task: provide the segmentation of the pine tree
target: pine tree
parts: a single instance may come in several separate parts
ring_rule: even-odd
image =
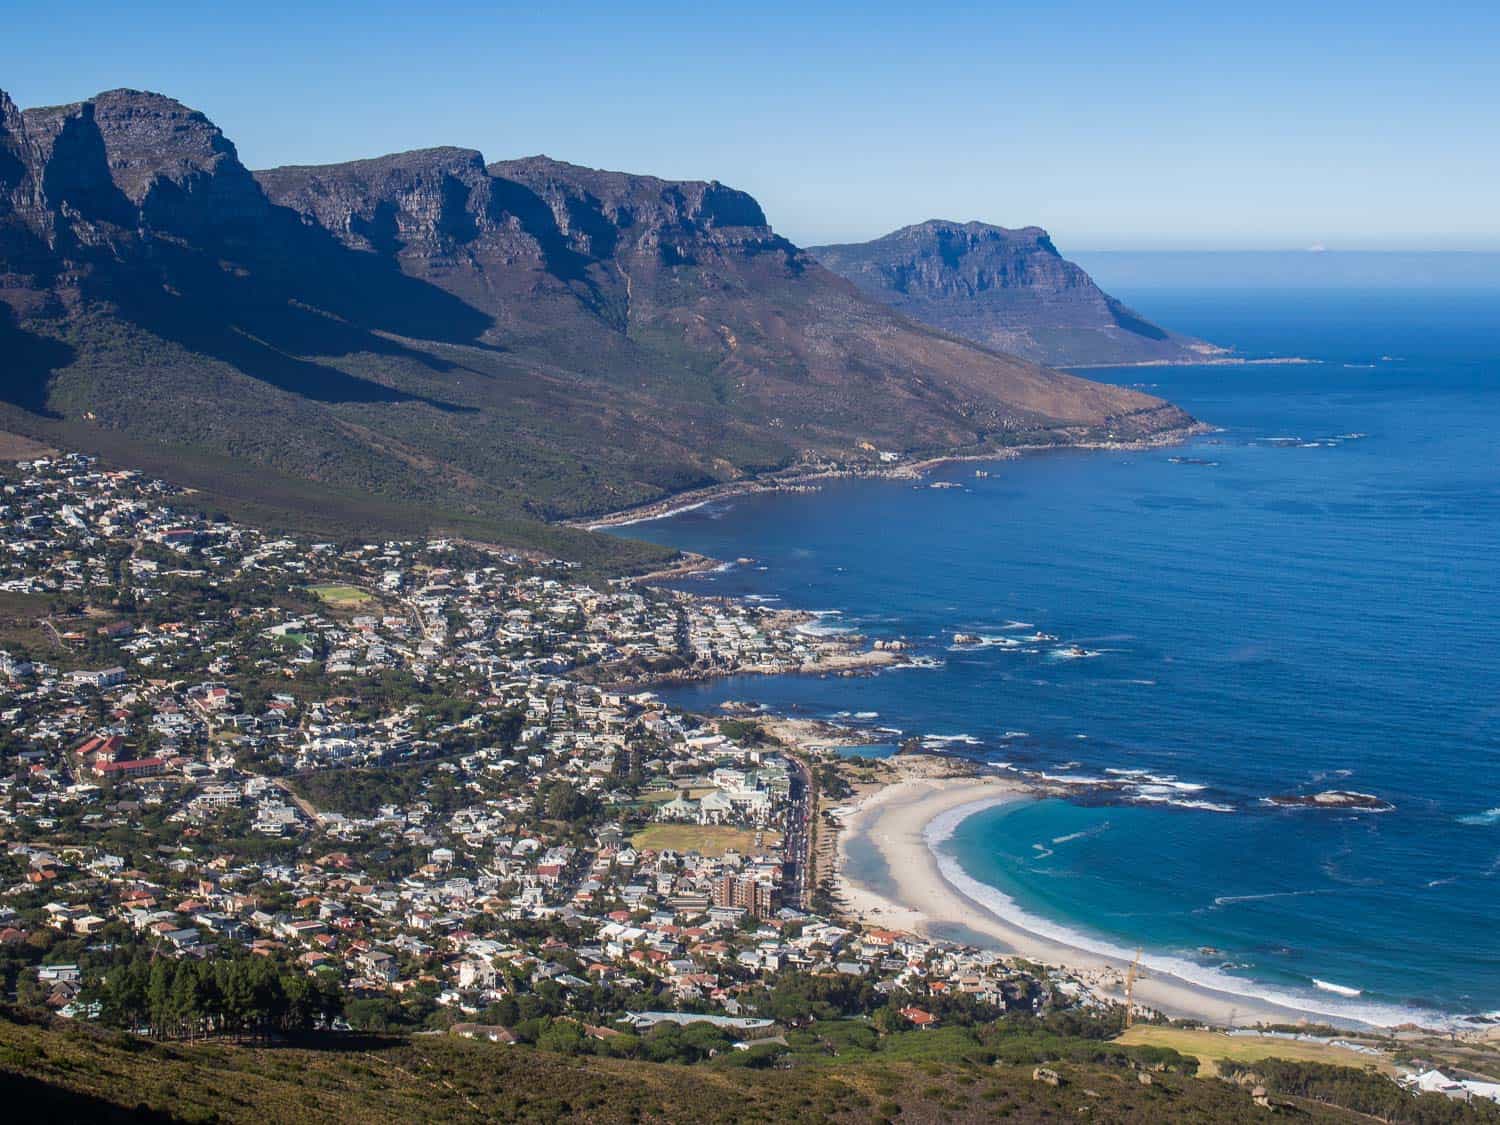
[[[170,1005],[176,1035],[192,1038],[198,1033],[201,1016],[198,991],[198,971],[195,963],[191,961],[180,961],[177,966],[173,981]]]
[[[197,1006],[201,1016],[205,1034],[212,1034],[222,1030],[225,1021],[224,1000],[220,985],[220,974],[217,968],[205,964],[200,967],[197,978]]]
[[[329,973],[319,973],[315,979],[318,1007],[318,1014],[324,1027],[331,1028],[335,1020],[344,1014],[344,997],[339,982],[336,977]]]
[[[311,1030],[317,1006],[312,984],[305,976],[292,975],[285,978],[282,989],[286,1007],[286,1022],[290,1030],[299,1031]]]
[[[225,1012],[230,1027],[234,1032],[242,1033],[250,1028],[256,1016],[254,984],[251,980],[248,961],[237,959],[226,966],[221,991],[224,997]]]
[[[171,996],[173,973],[170,962],[164,959],[158,959],[151,966],[146,994],[149,1022],[153,1036],[160,1038],[164,1037],[171,1014]]]

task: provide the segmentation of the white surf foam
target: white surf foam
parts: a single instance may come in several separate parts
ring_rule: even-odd
[[[1458,823],[1474,826],[1487,826],[1500,824],[1500,806],[1483,812],[1456,817]]]
[[[1109,779],[1102,777],[1083,775],[1061,774],[1048,774],[1044,772],[1037,775],[1040,779],[1052,783],[1065,785],[1094,786],[1110,784]]]
[[[1051,842],[1055,846],[1081,839],[1088,838],[1101,834],[1110,828],[1109,821],[1095,827],[1053,838]]]
[[[923,654],[912,658],[906,662],[893,666],[897,668],[928,669],[940,669],[945,667],[945,662],[939,658]]]
[[[856,631],[851,627],[826,623],[827,619],[842,617],[842,610],[818,610],[809,612],[815,621],[800,624],[796,627],[798,632],[809,636],[834,636],[852,633]]]
[[[968,634],[978,639],[962,642],[956,642],[947,647],[949,652],[959,652],[967,650],[990,648],[999,648],[1011,651],[1019,650],[1024,647],[1023,642],[1013,637],[1001,635],[981,634]]]
[[[957,744],[974,745],[982,745],[981,740],[970,734],[962,733],[955,735],[925,735],[922,740],[925,743],[931,743],[941,745]]]
[[[700,509],[712,504],[714,500],[703,500],[665,509],[660,512],[627,519],[589,525],[586,529],[592,531],[607,530],[613,527],[623,527],[669,519],[675,516]]]
[[[1315,987],[1321,990],[1333,993],[1340,996],[1348,998],[1358,997],[1362,995],[1362,990],[1348,986],[1341,985],[1316,978],[1311,978]]]
[[[1233,813],[1238,811],[1232,806],[1205,800],[1186,800],[1164,795],[1145,792],[1138,792],[1132,795],[1131,799],[1138,803],[1161,804],[1184,809],[1222,813]]]
[[[1218,896],[1213,900],[1215,906],[1223,906],[1241,903],[1262,901],[1280,898],[1295,897],[1303,897],[1329,893],[1329,891],[1317,889],[1276,892],[1228,896]]]

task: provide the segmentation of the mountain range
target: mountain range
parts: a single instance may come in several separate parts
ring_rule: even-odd
[[[1044,229],[1033,226],[1013,230],[978,222],[929,221],[902,228],[870,242],[812,247],[808,253],[868,295],[917,320],[996,349],[1038,362],[1067,367],[1198,361],[1223,353],[1223,348],[1161,328],[1100,289],[1080,266],[1063,258]]]
[[[629,507],[683,490],[795,466],[873,466],[883,451],[914,457],[1026,444],[1150,436],[1191,422],[1178,408],[1140,392],[1086,381],[901,314],[775,233],[753,197],[715,182],[677,182],[584,168],[543,157],[488,163],[473,149],[440,147],[335,165],[249,171],[226,136],[205,115],[159,94],[117,89],[71,105],[21,110],[0,92],[0,428],[164,473],[201,491],[205,503],[316,527],[450,532],[628,565],[654,551],[559,526],[556,521]]]

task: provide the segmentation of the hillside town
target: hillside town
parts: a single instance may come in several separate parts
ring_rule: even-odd
[[[785,743],[748,718],[695,716],[665,705],[650,688],[660,681],[751,671],[851,671],[895,656],[802,628],[807,619],[754,604],[585,578],[569,567],[453,540],[340,544],[274,536],[198,509],[194,496],[135,472],[106,471],[76,454],[23,462],[5,471],[0,516],[0,839],[0,944],[7,992],[67,1015],[163,1032],[159,1002],[144,993],[213,979],[205,965],[253,960],[274,966],[287,995],[322,997],[302,1013],[307,1026],[434,1029],[510,1042],[528,1020],[572,1015],[602,1038],[700,1017],[741,1043],[774,1037],[831,995],[846,1009],[889,1008],[904,1026],[931,1027],[954,1013],[992,1013],[1090,1002],[1074,982],[987,951],[859,925],[845,917],[810,863],[816,837],[834,824],[819,799],[831,752]],[[175,965],[199,966],[154,986]]]

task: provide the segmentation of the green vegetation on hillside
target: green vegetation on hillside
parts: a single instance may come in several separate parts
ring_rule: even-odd
[[[207,514],[222,514],[237,522],[339,541],[375,538],[419,538],[449,536],[575,561],[594,573],[640,572],[661,565],[676,554],[669,548],[608,534],[588,532],[493,508],[474,511],[436,495],[386,495],[342,482],[303,479],[272,464],[246,464],[207,448],[144,438],[79,422],[40,419],[0,403],[0,427],[69,448],[91,450],[113,466],[139,469],[194,491],[193,508]]]
[[[162,1044],[74,1025],[23,1022],[0,1019],[0,1091],[19,1120],[129,1120],[255,1122],[355,1121],[372,1123],[429,1121],[732,1122],[967,1122],[1089,1119],[1116,1122],[1237,1122],[1256,1114],[1247,1090],[1111,1057],[1052,1062],[1058,1085],[1035,1078],[1030,1060],[990,1062],[946,1052],[937,1032],[904,1032],[893,1038],[900,1048],[869,1055],[830,1035],[812,1051],[767,1069],[768,1048],[725,1052],[694,1066],[568,1055],[537,1047],[495,1045],[445,1036],[402,1038],[362,1035],[329,1036],[270,1046],[245,1046],[226,1041]],[[1355,1121],[1345,1112],[1306,1101],[1298,1106],[1308,1121]]]

